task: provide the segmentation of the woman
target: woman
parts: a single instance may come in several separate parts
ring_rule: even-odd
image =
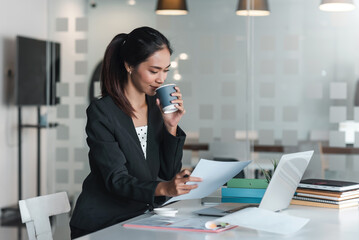
[[[159,100],[155,98],[155,90],[165,82],[170,65],[170,56],[172,52],[169,41],[157,30],[147,27],[140,27],[127,34],[120,34],[114,37],[105,52],[101,76],[101,84],[102,98],[91,103],[87,110],[87,123],[86,130],[89,149],[89,160],[91,171],[88,177],[84,180],[82,192],[79,197],[70,222],[71,232],[71,238],[76,238],[141,214],[164,202],[166,196],[172,197],[188,193],[198,185],[186,185],[187,181],[198,182],[202,179],[190,176],[190,170],[180,171],[183,146],[186,134],[178,126],[179,121],[185,112],[181,92],[177,86],[174,95],[179,99],[172,101],[177,104],[178,111],[168,114],[164,114],[161,109]]]

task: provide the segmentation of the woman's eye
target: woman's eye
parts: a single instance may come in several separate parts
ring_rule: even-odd
[[[155,74],[159,72],[153,71],[149,71],[153,74]]]
[[[163,71],[165,72],[169,72],[171,70],[167,69],[165,70]]]

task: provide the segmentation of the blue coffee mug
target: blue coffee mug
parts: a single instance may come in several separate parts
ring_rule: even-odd
[[[171,96],[172,93],[176,92],[175,86],[177,85],[175,84],[166,84],[168,85],[163,85],[160,87],[156,89],[156,94],[160,101],[162,108],[162,109],[165,114],[174,112],[178,110],[175,106],[179,104],[172,103],[170,102],[177,99],[177,97],[175,96]]]

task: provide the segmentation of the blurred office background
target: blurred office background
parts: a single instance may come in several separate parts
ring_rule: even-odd
[[[183,161],[185,167],[194,167],[200,158],[249,159],[254,161],[245,173],[247,177],[261,177],[256,169],[272,167],[271,161],[279,158],[284,153],[315,149],[315,155],[305,176],[312,177],[359,181],[359,91],[358,87],[359,73],[359,10],[344,12],[327,12],[319,10],[320,0],[268,0],[270,15],[255,17],[236,15],[238,0],[187,0],[188,14],[181,16],[155,15],[157,0],[39,0],[32,1],[15,0],[9,1],[1,0],[0,19],[0,69],[1,75],[0,90],[0,207],[5,207],[16,203],[18,198],[18,109],[15,103],[16,35],[57,42],[61,44],[61,79],[56,85],[56,94],[60,99],[60,103],[54,106],[41,106],[41,118],[46,123],[58,123],[58,127],[49,127],[41,129],[41,195],[66,190],[73,200],[80,193],[82,182],[89,172],[85,131],[86,109],[91,99],[100,96],[100,88],[98,71],[106,46],[115,35],[144,25],[156,28],[169,38],[173,46],[172,66],[166,83],[177,83],[183,93],[187,112],[180,125],[188,134]],[[36,129],[22,129],[22,199],[37,196],[37,162]],[[33,124],[37,122],[36,106],[22,108],[22,123]],[[0,227],[0,239],[16,239],[17,233],[15,228]]]

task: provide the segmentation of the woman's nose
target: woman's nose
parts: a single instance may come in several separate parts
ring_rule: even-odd
[[[168,73],[160,73],[157,79],[156,80],[157,83],[159,84],[163,84],[166,78],[167,74]]]

